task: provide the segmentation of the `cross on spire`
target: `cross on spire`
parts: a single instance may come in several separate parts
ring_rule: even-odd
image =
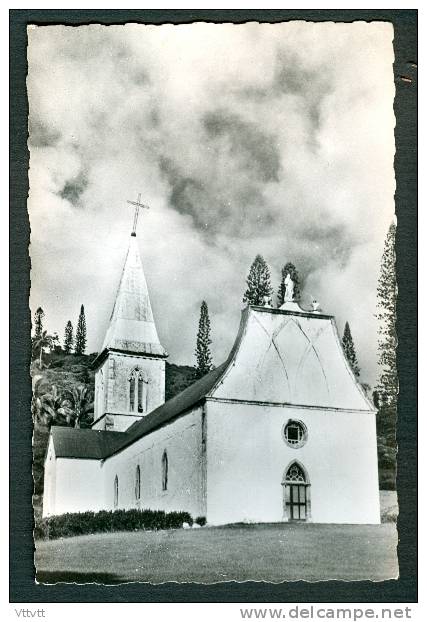
[[[137,201],[133,201],[127,200],[127,203],[131,205],[135,206],[135,211],[134,218],[133,227],[131,235],[132,236],[136,237],[136,230],[138,219],[139,213],[139,209],[142,208],[149,209],[149,206],[141,203],[141,195],[139,192],[138,196]]]

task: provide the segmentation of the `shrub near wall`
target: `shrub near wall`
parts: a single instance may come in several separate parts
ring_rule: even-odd
[[[193,525],[193,520],[190,514],[186,512],[169,512],[150,510],[118,510],[110,511],[71,513],[56,516],[52,516],[36,521],[34,533],[35,539],[53,539],[63,537],[105,532],[146,530],[156,530],[181,528],[184,522]]]

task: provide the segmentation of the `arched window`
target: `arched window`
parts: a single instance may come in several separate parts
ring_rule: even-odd
[[[144,411],[144,399],[143,401],[144,393],[144,383],[143,379],[139,375],[138,380],[138,404],[137,409],[139,413],[145,412]]]
[[[136,468],[135,479],[135,498],[137,502],[140,501],[141,493],[141,476],[140,467],[138,464]]]
[[[98,376],[98,381],[96,384],[96,401],[98,412],[99,417],[104,411],[104,382],[103,369],[100,369]]]
[[[136,368],[131,372],[129,379],[129,412],[144,414],[147,409],[147,387],[148,381],[143,370]]]
[[[168,460],[167,453],[165,450],[162,457],[162,490],[165,491],[168,489]]]
[[[135,408],[135,377],[131,377],[129,382],[130,382],[129,403],[129,410],[133,412]]]
[[[118,507],[119,493],[119,488],[118,477],[116,474],[114,481],[114,507],[115,509]]]
[[[295,460],[288,467],[285,473],[282,483],[284,490],[284,508],[285,516],[289,520],[307,520],[310,516],[310,484],[305,471],[302,465]]]

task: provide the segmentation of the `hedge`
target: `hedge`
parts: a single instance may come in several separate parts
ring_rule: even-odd
[[[96,533],[120,531],[151,530],[174,529],[183,527],[183,523],[193,524],[193,520],[190,514],[186,512],[166,512],[158,510],[142,510],[133,509],[125,510],[73,513],[68,513],[46,517],[36,521],[34,535],[35,539],[53,539],[63,537]]]

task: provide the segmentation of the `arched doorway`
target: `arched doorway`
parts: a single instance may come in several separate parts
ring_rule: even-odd
[[[311,515],[310,506],[310,483],[304,467],[298,461],[293,461],[286,470],[282,481],[283,491],[284,518],[290,521],[305,521],[309,519]]]

